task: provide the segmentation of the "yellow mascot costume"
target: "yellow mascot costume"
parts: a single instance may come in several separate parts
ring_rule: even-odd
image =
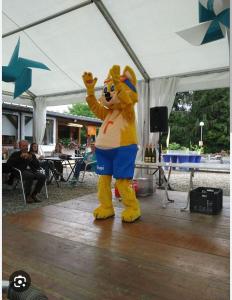
[[[93,211],[96,219],[104,219],[114,216],[114,209],[112,203],[112,196],[111,187],[112,175],[116,180],[116,185],[122,198],[125,209],[122,213],[122,220],[125,222],[133,222],[141,216],[140,207],[131,183],[133,177],[135,160],[137,152],[137,139],[134,106],[138,99],[136,87],[137,80],[133,70],[128,66],[125,67],[122,75],[120,75],[120,66],[114,65],[110,70],[109,74],[105,82],[102,97],[98,100],[95,98],[94,88],[98,78],[93,78],[92,73],[85,72],[82,77],[87,90],[87,102],[90,108],[97,117],[103,120],[103,124],[100,128],[98,136],[96,140],[96,151],[97,165],[96,172],[100,175],[98,185],[98,198],[101,205]]]

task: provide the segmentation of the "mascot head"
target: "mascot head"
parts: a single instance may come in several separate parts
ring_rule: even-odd
[[[100,99],[101,103],[105,106],[111,109],[122,109],[121,102],[120,98],[122,98],[123,93],[126,93],[129,97],[131,101],[130,101],[133,105],[138,101],[138,97],[136,87],[137,80],[134,71],[128,66],[126,66],[123,71],[123,73],[120,77],[120,84],[117,86],[115,86],[112,78],[110,74],[109,74],[107,78],[104,82],[104,86],[102,96]]]

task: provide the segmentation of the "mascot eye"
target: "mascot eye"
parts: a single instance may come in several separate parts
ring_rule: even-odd
[[[103,92],[106,93],[107,93],[107,87],[104,87]]]
[[[113,84],[110,89],[112,93],[115,89],[114,85]]]

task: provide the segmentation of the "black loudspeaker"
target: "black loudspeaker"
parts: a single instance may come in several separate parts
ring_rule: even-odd
[[[159,106],[161,107],[156,107],[150,108],[150,132],[158,132],[167,133],[168,131],[168,110],[167,106]]]

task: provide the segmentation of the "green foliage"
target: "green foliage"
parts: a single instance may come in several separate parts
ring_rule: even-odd
[[[70,107],[69,108],[69,113],[75,115],[79,116],[92,117],[96,117],[89,108],[88,104],[85,102],[81,103],[74,104]],[[81,144],[86,144],[87,140],[87,131],[85,127],[82,127],[81,130]]]
[[[200,138],[200,128],[199,124],[202,120],[204,122],[203,131],[203,135],[204,151],[207,153],[214,153],[219,152],[222,150],[229,150],[230,146],[229,139],[229,89],[227,88],[220,89],[208,90],[185,93],[177,93],[174,103],[172,111],[169,118],[169,126],[171,127],[170,138],[170,143],[176,143],[189,148],[190,145],[198,145]],[[162,135],[162,144],[165,145],[166,136]]]
[[[87,142],[87,131],[86,127],[82,127],[81,130],[81,144],[86,144]]]
[[[170,143],[168,147],[169,150],[180,150],[181,149],[181,145],[177,143],[173,142],[175,143]]]
[[[63,138],[58,141],[64,146],[67,147],[69,146],[71,141],[70,138]]]
[[[74,115],[81,116],[92,117],[96,117],[90,110],[88,105],[87,104],[87,103],[82,102],[84,103],[80,103],[74,104],[70,107],[69,108],[69,113]]]
[[[204,147],[201,147],[197,145],[191,145],[190,148],[191,151],[193,151],[197,152],[201,154],[204,153]]]

